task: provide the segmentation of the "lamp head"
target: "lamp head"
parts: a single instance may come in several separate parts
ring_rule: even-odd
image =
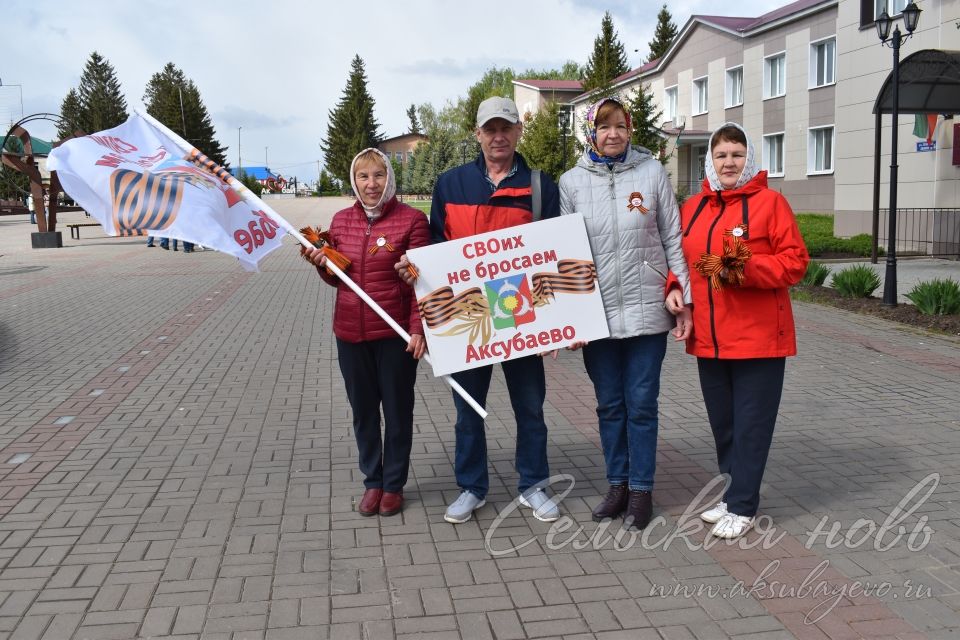
[[[882,42],[886,42],[890,35],[890,31],[892,20],[885,9],[877,18],[875,23],[878,35]]]
[[[913,0],[911,0],[909,4],[903,9],[902,13],[904,20],[905,27],[908,33],[913,33],[917,27],[921,10],[915,3]]]

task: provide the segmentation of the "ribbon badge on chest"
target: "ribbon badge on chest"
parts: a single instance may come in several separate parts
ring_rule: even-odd
[[[384,234],[380,234],[376,240],[374,245],[367,252],[372,255],[376,253],[380,248],[384,248],[388,251],[392,253],[395,249],[389,242]]]
[[[628,211],[638,210],[641,214],[645,214],[650,210],[643,206],[643,195],[639,192],[632,192],[628,199]]]
[[[735,226],[730,229],[723,232],[723,236],[731,236],[734,238],[744,240],[749,238],[747,225],[742,223]]]

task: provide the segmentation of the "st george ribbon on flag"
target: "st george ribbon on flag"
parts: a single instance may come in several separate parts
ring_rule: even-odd
[[[237,257],[246,270],[257,270],[257,263],[273,250],[280,247],[284,231],[266,212],[245,200],[226,183],[208,170],[186,159],[179,145],[136,113],[120,126],[84,137],[72,139],[51,151],[47,169],[55,170],[65,191],[113,236],[135,236],[152,235],[196,243]]]
[[[313,246],[295,228],[227,172],[147,113],[138,112],[116,128],[69,140],[51,151],[47,163],[48,170],[56,171],[63,189],[113,236],[156,235],[200,244],[237,257],[246,270],[257,270],[257,263],[281,244],[284,230],[308,248]],[[409,344],[411,336],[335,264],[328,263],[326,267],[347,285]],[[448,374],[442,379],[484,419],[488,413]],[[429,353],[423,357],[429,363]]]

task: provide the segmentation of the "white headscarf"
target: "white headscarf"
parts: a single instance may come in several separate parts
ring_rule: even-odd
[[[725,190],[720,181],[714,166],[712,156],[713,142],[718,130],[730,126],[737,128],[743,133],[747,143],[747,152],[746,159],[743,170],[736,183],[730,190],[737,189],[743,186],[757,175],[759,169],[756,163],[754,148],[750,139],[745,130],[738,124],[731,122],[727,122],[712,133],[708,145],[708,156],[705,161],[705,174],[713,191]]]
[[[354,193],[367,215],[372,218],[379,217],[382,211],[383,204],[389,201],[396,194],[396,186],[395,177],[391,162],[384,153],[377,149],[373,148],[367,148],[358,153],[353,159],[351,163],[350,172],[351,185]],[[355,167],[359,157],[371,151],[377,154],[386,167],[387,175],[387,183],[379,201],[372,207],[365,204],[355,181]]]

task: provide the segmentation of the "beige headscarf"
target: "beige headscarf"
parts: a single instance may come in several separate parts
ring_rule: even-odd
[[[358,153],[353,159],[351,163],[350,172],[351,185],[354,193],[364,210],[369,217],[376,218],[381,214],[383,204],[389,201],[396,194],[396,185],[394,172],[390,160],[384,153],[377,149],[373,148],[367,148]],[[387,183],[379,201],[375,205],[371,207],[365,204],[357,187],[355,179],[355,167],[358,159],[369,152],[374,152],[380,159],[386,167],[387,175]]]

